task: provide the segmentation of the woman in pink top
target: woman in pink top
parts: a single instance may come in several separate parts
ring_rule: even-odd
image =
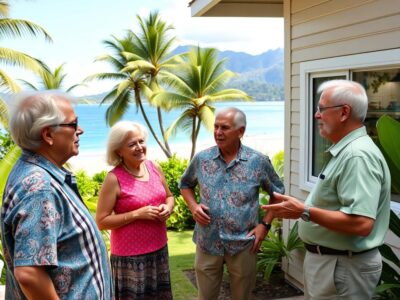
[[[101,230],[111,230],[111,263],[116,299],[172,299],[168,258],[166,222],[173,210],[174,200],[160,167],[151,161],[146,159],[146,145],[147,131],[143,126],[137,123],[126,121],[117,122],[111,129],[107,147],[107,162],[114,167],[107,175],[101,189],[96,214],[96,219],[98,226]]]

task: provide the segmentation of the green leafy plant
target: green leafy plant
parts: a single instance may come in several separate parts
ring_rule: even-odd
[[[278,266],[281,266],[282,258],[285,257],[288,259],[291,259],[291,251],[298,249],[304,249],[304,245],[298,235],[298,223],[297,221],[290,231],[286,244],[283,239],[280,231],[280,227],[273,227],[273,229],[269,231],[267,239],[263,241],[261,246],[260,251],[257,256],[257,269],[264,272],[264,278],[269,279],[273,270]]]
[[[399,194],[400,192],[400,123],[387,115],[378,118],[377,127],[379,142],[382,151],[385,157],[390,169],[392,180],[392,192]],[[400,274],[398,271],[400,268],[400,260],[390,247],[389,245],[384,244],[378,248],[384,258],[383,264],[383,268],[379,286],[376,289],[376,293],[387,299],[400,299]],[[391,210],[389,228],[397,237],[400,237],[400,220],[395,213]]]
[[[384,257],[382,273],[380,281],[382,283],[376,288],[375,293],[382,295],[386,299],[400,299],[400,274],[398,271],[400,268],[400,260],[393,251],[390,246],[384,244],[379,247],[380,254]],[[391,211],[389,228],[396,236],[400,238],[400,220],[395,213]]]
[[[186,169],[188,165],[188,159],[178,159],[175,154],[166,161],[162,161],[158,162],[162,169],[166,179],[168,185],[175,199],[175,204],[173,213],[167,221],[167,225],[168,229],[172,229],[180,231],[187,229],[193,228],[195,224],[190,211],[186,203],[180,194],[180,190],[178,186],[181,177]],[[198,193],[196,189],[196,197],[198,200]]]

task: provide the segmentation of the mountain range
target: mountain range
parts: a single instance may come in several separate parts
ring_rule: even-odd
[[[251,96],[257,101],[284,101],[284,53],[282,48],[277,49],[272,50],[256,55],[252,55],[244,52],[226,51],[218,51],[218,59],[225,59],[225,68],[232,71],[238,75],[228,83],[227,88],[236,88],[244,91]],[[187,52],[193,46],[178,46],[172,53],[173,55]],[[106,94],[92,95],[82,97],[90,100],[101,101]]]
[[[236,73],[238,76],[231,80],[228,85],[229,88],[237,88],[243,90],[257,101],[279,101],[284,99],[284,53],[282,48],[277,48],[279,49],[272,50],[256,55],[252,55],[244,52],[226,51],[218,51],[218,59],[225,59],[225,68]],[[173,54],[177,54],[186,52],[193,46],[178,46],[173,52]]]
[[[284,98],[284,53],[282,48],[272,50],[256,55],[252,55],[244,52],[226,51],[218,51],[218,59],[225,59],[225,68],[232,71],[238,75],[228,83],[227,88],[236,88],[244,91],[251,96],[257,101],[282,101]],[[82,101],[89,99],[96,102],[100,102],[108,92],[99,94],[81,96]],[[187,52],[191,46],[178,46],[171,54],[177,54]],[[2,94],[2,99],[8,100],[8,95]]]

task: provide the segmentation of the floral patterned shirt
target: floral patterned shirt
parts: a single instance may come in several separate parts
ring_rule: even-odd
[[[213,255],[223,256],[225,252],[229,255],[233,255],[245,249],[254,240],[254,236],[245,237],[258,223],[259,200],[259,191],[260,187],[270,194],[275,191],[284,194],[284,188],[283,184],[274,170],[268,157],[248,147],[241,145],[237,157],[227,165],[217,146],[202,151],[194,157],[181,179],[180,184],[181,189],[192,188],[199,184],[200,196],[200,202],[208,207],[211,223],[204,227],[196,224],[193,239],[201,251]]]
[[[26,299],[20,287],[13,274],[15,267],[26,266],[40,266],[44,267],[51,279],[60,299],[113,299],[113,292],[106,248],[101,235],[90,213],[78,196],[66,183],[66,179],[69,174],[66,170],[57,167],[42,156],[29,152],[25,150],[11,172],[4,192],[1,214],[2,241],[5,259],[8,267],[6,286],[6,299]]]

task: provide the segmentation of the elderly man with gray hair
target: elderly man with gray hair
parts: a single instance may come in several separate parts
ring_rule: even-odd
[[[273,191],[283,193],[284,188],[268,157],[242,144],[241,139],[244,134],[246,126],[246,116],[241,110],[232,107],[223,109],[217,112],[214,127],[214,137],[216,145],[197,154],[193,159],[181,179],[180,186],[182,195],[191,211],[196,224],[193,239],[197,246],[196,250],[195,267],[198,289],[199,300],[214,300],[218,298],[223,272],[223,265],[226,264],[230,278],[230,286],[233,300],[241,300],[250,299],[256,278],[256,254],[271,226],[272,216],[266,215],[263,220],[258,220],[259,204],[259,193],[260,187],[272,196]],[[197,184],[199,186],[200,198],[198,204],[194,191]],[[270,202],[275,200],[271,197]]]
[[[391,177],[387,164],[381,152],[368,135],[363,124],[367,111],[368,101],[365,90],[359,83],[345,80],[332,80],[322,84],[318,89],[321,94],[315,117],[318,122],[320,135],[333,144],[327,151],[331,158],[321,172],[314,188],[304,203],[293,197],[275,194],[276,199],[283,202],[262,207],[277,217],[292,219],[302,218],[299,224],[299,236],[305,242],[306,253],[304,264],[304,277],[305,299],[371,299],[382,272],[382,259],[378,248],[383,242],[389,226]]]
[[[69,100],[69,96],[52,91],[22,96],[10,118],[10,129],[13,140],[23,149],[23,153],[11,171],[4,191],[1,217],[2,241],[5,259],[8,267],[5,299],[112,299],[113,295],[112,285],[106,248],[95,222],[82,200],[77,189],[75,177],[63,167],[67,160],[79,152],[79,137],[84,131],[78,124],[78,119]]]

